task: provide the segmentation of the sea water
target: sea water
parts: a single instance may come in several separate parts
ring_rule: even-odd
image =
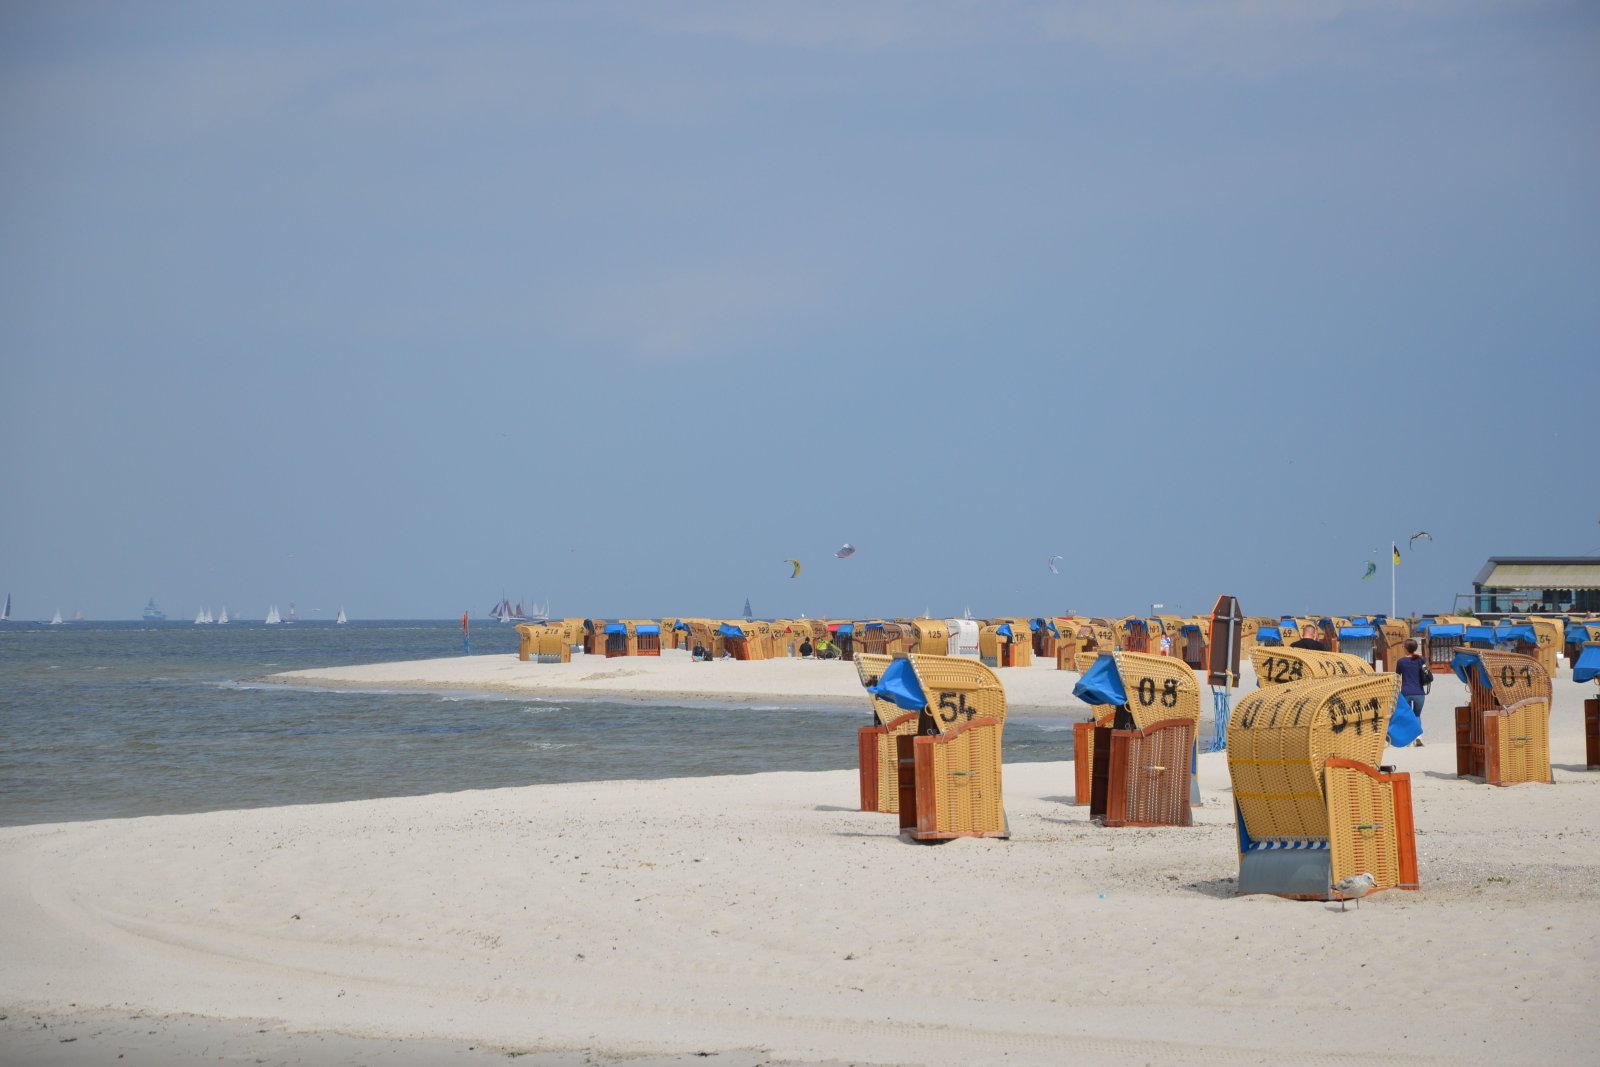
[[[75,623],[62,626],[0,623],[0,826],[363,799],[545,783],[852,768],[856,763],[856,728],[871,720],[866,702],[839,707],[613,702],[466,692],[372,692],[283,687],[257,681],[279,671],[461,655],[459,622],[301,622],[291,624]],[[1059,719],[1011,719],[1004,734],[1007,763],[1070,759],[1071,734],[1065,709]],[[472,655],[515,656],[516,628],[497,624],[472,630]]]

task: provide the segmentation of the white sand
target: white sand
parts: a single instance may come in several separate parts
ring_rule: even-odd
[[[1341,915],[1336,905],[1232,895],[1236,860],[1224,757],[1202,756],[1203,806],[1192,829],[1098,829],[1072,798],[1070,763],[1008,765],[1005,796],[1014,837],[924,847],[899,840],[894,816],[857,813],[853,771],[555,785],[364,802],[2,829],[0,833],[0,1062],[109,1063],[138,1037],[177,1063],[273,1057],[270,1062],[417,1062],[530,1052],[535,1064],[650,1053],[657,1061],[1084,1064],[1590,1062],[1597,1039],[1600,773],[1583,771],[1580,699],[1594,689],[1559,680],[1553,724],[1556,785],[1498,789],[1455,777],[1449,708],[1464,698],[1459,682],[1441,678],[1424,719],[1435,726],[1430,747],[1389,753],[1413,777],[1422,892],[1384,892]],[[297,673],[320,684],[512,685],[559,674],[558,690],[644,695],[630,674],[648,661],[597,661],[567,670],[476,656],[467,671],[460,660]],[[676,664],[656,667],[678,697],[753,692],[765,703],[807,697],[864,702],[848,664]],[[1017,700],[1046,705],[1077,676],[1045,670],[1001,672]],[[794,691],[759,687],[778,677],[803,679]],[[82,1041],[52,1046],[37,1024]]]

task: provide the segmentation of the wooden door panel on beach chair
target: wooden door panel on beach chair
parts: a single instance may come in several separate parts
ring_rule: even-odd
[[[1250,651],[1258,685],[1281,684],[1313,678],[1337,677],[1347,675],[1369,675],[1374,673],[1372,666],[1358,656],[1289,647],[1272,647],[1258,646]]]
[[[1334,872],[1380,852],[1388,859],[1369,867],[1380,889],[1415,884],[1414,860],[1404,866],[1399,857],[1412,856],[1409,775],[1381,775],[1377,768],[1387,743],[1387,727],[1399,697],[1399,678],[1391,673],[1311,679],[1263,686],[1243,697],[1228,723],[1227,756],[1237,809],[1240,856],[1239,893],[1261,892],[1308,899],[1331,899],[1333,884],[1345,875]]]
[[[967,657],[911,654],[907,657],[927,705],[922,725],[937,734],[898,738],[902,789],[900,819],[902,833],[915,841],[935,841],[968,836],[1010,836],[1003,806],[1002,746],[1006,707],[1004,688],[993,670]],[[908,763],[913,773],[913,788],[907,790],[904,775]]]
[[[1086,788],[1091,818],[1106,827],[1137,825],[1192,825],[1191,777],[1200,712],[1199,685],[1195,672],[1179,659],[1122,650],[1104,658],[1074,688],[1074,695],[1095,709],[1096,723],[1074,725],[1075,800],[1083,802]],[[1132,728],[1114,728],[1120,710],[1132,721]]]

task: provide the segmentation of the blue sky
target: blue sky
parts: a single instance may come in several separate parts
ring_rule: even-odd
[[[1600,479],[1593,464],[1600,351],[1600,8],[1563,3],[683,3],[671,4],[10,4],[0,8],[0,440],[0,584],[24,616],[133,617],[151,595],[177,615],[208,605],[259,618],[271,602],[368,618],[480,614],[503,592],[581,615],[736,614],[748,595],[759,614],[1135,612],[1157,601],[1197,612],[1228,591],[1250,612],[1386,609],[1387,573],[1363,583],[1364,561],[1428,528],[1400,568],[1400,610],[1446,610],[1488,555],[1600,552]]]

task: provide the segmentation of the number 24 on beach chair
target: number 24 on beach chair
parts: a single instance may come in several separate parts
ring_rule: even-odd
[[[901,835],[916,841],[937,841],[960,837],[1010,837],[1003,805],[1001,751],[1006,709],[1004,690],[993,669],[965,657],[912,654],[874,658],[860,672],[888,741],[893,742]],[[867,741],[863,730],[860,749],[863,766],[863,807],[868,800]],[[902,731],[905,724],[891,709],[916,716],[914,731],[889,734],[889,722]],[[881,749],[876,749],[874,762],[881,768]],[[881,795],[884,783],[881,776],[874,791]]]

